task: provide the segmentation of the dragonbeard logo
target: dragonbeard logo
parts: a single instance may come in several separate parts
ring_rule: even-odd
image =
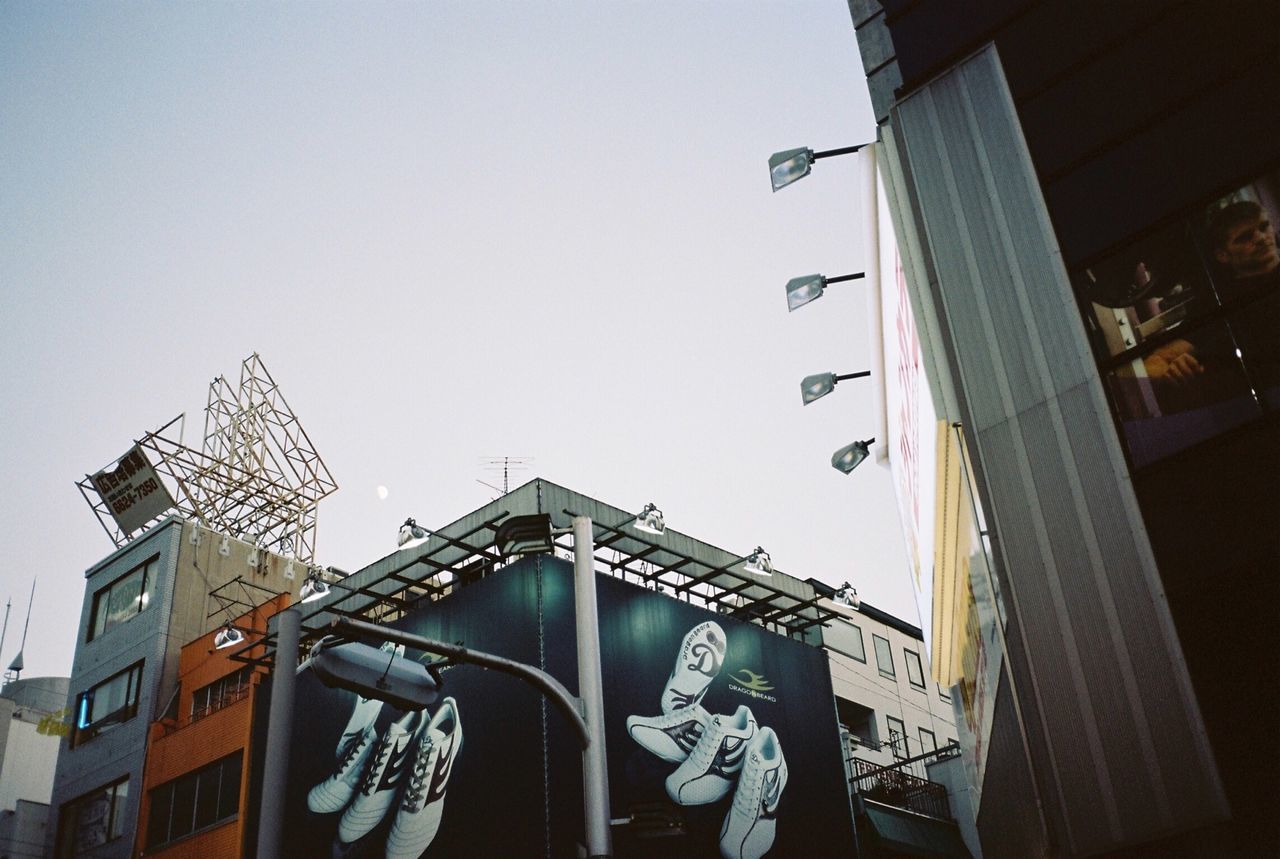
[[[774,688],[763,675],[746,668],[742,668],[730,676],[729,686],[730,690],[758,699],[776,703],[777,699],[774,695],[769,694]]]

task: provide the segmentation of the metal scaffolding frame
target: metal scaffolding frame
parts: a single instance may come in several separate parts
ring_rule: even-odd
[[[339,488],[259,356],[256,352],[242,362],[238,387],[219,376],[211,382],[206,406],[205,433],[201,451],[184,445],[181,439],[182,414],[134,442],[143,449],[175,501],[174,511],[210,529],[309,564],[314,560],[318,502]],[[94,485],[90,474],[76,484],[101,525],[118,548],[134,536],[121,529]],[[169,514],[167,510],[141,527],[145,531]]]

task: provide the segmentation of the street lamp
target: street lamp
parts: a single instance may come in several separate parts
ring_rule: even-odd
[[[816,160],[827,157],[854,153],[860,150],[862,145],[817,152],[807,148],[802,148],[780,151],[770,156],[769,161],[772,188],[774,192],[808,175],[811,171],[812,165]]]
[[[824,373],[807,376],[801,381],[802,402],[806,405],[829,394],[840,381],[870,376],[870,371],[862,371],[854,373],[838,375],[833,373]]]
[[[849,474],[853,470],[869,455],[869,445],[876,440],[872,438],[864,441],[856,441],[851,444],[841,448],[832,455],[831,463],[833,467],[845,474]]]
[[[806,275],[790,279],[786,285],[786,291],[788,311],[791,312],[821,297],[829,284],[865,278],[865,271],[829,278],[819,274]]]

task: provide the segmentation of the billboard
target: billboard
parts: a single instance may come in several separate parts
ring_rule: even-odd
[[[678,856],[732,859],[847,855],[854,845],[849,803],[827,661],[823,651],[614,578],[597,577],[608,764],[615,856]],[[581,752],[570,726],[531,687],[505,674],[461,664],[444,670],[440,702],[420,712],[406,712],[322,685],[305,672],[299,678],[284,840],[293,854],[353,857],[577,856],[583,829]],[[522,559],[403,620],[396,627],[539,666],[574,690],[577,686],[572,565],[547,555]]]
[[[91,476],[92,483],[119,527],[126,535],[133,532],[176,505],[140,446],[135,445],[119,460],[115,469],[104,469]]]

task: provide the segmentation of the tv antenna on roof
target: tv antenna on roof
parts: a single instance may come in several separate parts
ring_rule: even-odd
[[[532,461],[534,457],[521,457],[503,456],[501,457],[481,457],[480,462],[483,469],[496,475],[501,471],[502,481],[502,489],[480,478],[476,481],[502,495],[508,494],[510,490],[510,484],[511,472],[525,470]]]
[[[34,595],[36,581],[34,577],[29,601],[28,610],[19,652],[9,665],[4,675],[6,683],[18,680],[24,667],[24,652]],[[6,605],[6,618],[5,623],[7,631],[8,607]]]

